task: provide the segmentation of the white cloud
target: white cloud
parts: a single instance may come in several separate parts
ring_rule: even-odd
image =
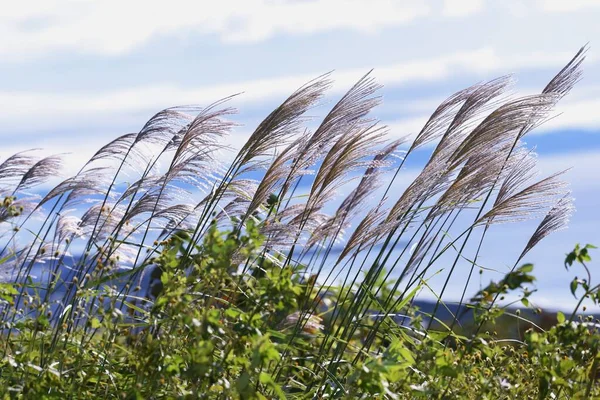
[[[597,131],[600,127],[600,117],[598,113],[600,109],[600,100],[590,100],[577,102],[561,108],[564,114],[557,114],[555,118],[542,125],[530,133],[530,135],[536,135],[549,134],[567,129],[572,130],[582,130]],[[414,139],[427,121],[431,113],[404,118],[389,122],[383,121],[389,128],[391,136],[398,138],[408,136],[409,142]],[[597,164],[600,165],[600,160]],[[433,112],[434,108],[430,110]]]
[[[62,179],[76,174],[93,155],[104,145],[109,141],[98,138],[93,138],[79,136],[75,138],[67,138],[63,137],[51,138],[40,147],[36,147],[40,150],[33,150],[30,154],[41,158],[50,155],[61,155],[62,161],[61,176],[55,178]],[[25,147],[21,144],[14,145],[12,144],[6,144],[0,150],[0,160],[3,160],[12,155],[18,152],[24,151],[35,146]],[[52,180],[52,183],[57,183],[57,180]]]
[[[545,11],[554,12],[569,12],[582,10],[588,8],[596,8],[600,7],[600,2],[596,0],[542,0],[538,2],[539,6]]]
[[[434,29],[445,18],[464,17],[488,11],[487,17],[495,18],[490,12],[493,8],[482,0],[444,0],[440,8],[439,0],[371,0],[367,2],[360,0],[315,0],[301,1],[279,0],[235,0],[223,2],[196,0],[172,0],[167,3],[155,0],[108,0],[92,2],[75,0],[33,0],[24,2],[6,2],[0,10],[0,54],[10,61],[50,54],[54,52],[71,52],[106,55],[124,54],[156,38],[170,37],[176,40],[202,36],[215,38],[223,43],[256,43],[282,34],[303,35],[341,30],[349,30],[366,33],[379,32],[386,28],[402,26],[420,20],[433,26],[433,35],[445,34]],[[545,12],[582,11],[600,4],[595,0],[547,0],[536,3],[507,0],[502,6],[514,15],[532,11],[538,18]],[[457,25],[457,31],[469,31]],[[402,38],[409,41],[418,38]]]
[[[508,11],[512,16],[518,18],[522,18],[526,17],[529,11],[528,5],[525,1],[514,0],[512,1],[506,1],[501,3]]]
[[[395,121],[387,123],[385,123],[388,127],[391,137],[398,138],[407,138],[407,143],[412,143],[428,119],[429,115],[424,114],[419,116],[414,117],[410,117]]]
[[[595,131],[600,129],[600,86],[593,85],[585,87],[577,87],[565,98],[560,101],[551,115],[551,119],[531,132],[530,135],[548,134],[565,130],[576,130]],[[402,137],[408,134],[413,139],[424,125],[431,114],[444,99],[437,97],[423,99],[409,108],[405,108],[400,104],[396,103],[395,107],[411,113],[407,116],[398,120],[385,121],[394,137]],[[538,90],[518,90],[514,96],[528,95],[540,91]],[[389,104],[385,107],[390,108]]]
[[[45,126],[52,122],[64,124],[69,118],[80,119],[83,114],[89,117],[95,115],[100,119],[109,114],[123,114],[138,111],[152,112],[167,107],[184,104],[196,104],[207,105],[221,98],[244,91],[244,94],[235,100],[235,104],[242,102],[250,102],[289,95],[297,88],[316,77],[318,73],[276,78],[270,78],[210,86],[188,88],[174,85],[154,85],[124,89],[101,93],[49,93],[0,91],[0,107],[3,111],[0,117],[0,121],[14,123],[28,117],[27,128],[36,128],[35,123]],[[373,75],[380,83],[391,86],[417,82],[436,81],[446,79],[460,72],[477,76],[536,67],[560,67],[573,55],[564,52],[548,53],[532,53],[509,56],[502,55],[490,48],[482,48],[472,51],[451,53],[433,58],[382,66],[375,69]],[[333,74],[334,84],[333,93],[339,93],[347,89],[361,77],[369,68],[353,68],[339,71]]]
[[[443,14],[450,17],[464,17],[475,13],[483,9],[484,5],[483,0],[444,0],[443,10]]]
[[[144,0],[128,1],[108,0],[96,2],[39,0],[31,2],[11,2],[4,5],[0,11],[0,35],[4,38],[0,43],[0,54],[12,57],[37,55],[58,50],[68,50],[104,54],[119,54],[128,51],[158,35],[173,34],[186,35],[190,33],[215,34],[224,42],[253,42],[266,39],[277,33],[304,34],[341,29],[351,29],[366,32],[376,31],[388,26],[402,24],[428,14],[431,7],[419,1],[372,0],[367,3],[357,0],[324,0],[302,1],[244,0],[221,2],[190,0],[173,0],[169,2]]]
[[[600,126],[600,99],[595,98],[590,99],[567,102],[558,105],[556,117],[547,122],[531,133],[539,134],[566,129],[599,130]]]
[[[15,153],[32,149],[31,154],[40,158],[51,155],[61,155],[62,162],[61,177],[56,178],[64,178],[76,174],[95,153],[103,146],[118,136],[110,133],[110,135],[92,135],[86,136],[80,135],[74,136],[57,136],[49,137],[42,142],[34,145],[25,145],[21,143],[5,143],[0,149],[0,163]],[[219,158],[224,163],[232,161],[236,153],[247,140],[251,136],[249,132],[242,129],[238,129],[222,139],[220,144],[230,150],[221,150]],[[146,154],[158,154],[159,148],[150,148],[144,147]],[[100,166],[99,162],[95,162],[94,166]],[[52,180],[51,183],[56,184],[58,180]]]
[[[600,180],[596,179],[598,175],[597,171],[600,166],[600,151],[596,150],[581,151],[548,156],[541,156],[538,160],[538,168],[542,175],[546,176],[559,171],[569,170],[565,175],[564,179],[568,181],[575,192],[600,189]]]

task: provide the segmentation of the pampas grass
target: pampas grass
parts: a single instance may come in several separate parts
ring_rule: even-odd
[[[126,298],[147,306],[157,297],[133,292],[137,286],[150,293],[149,275],[159,243],[182,229],[193,239],[185,251],[192,258],[195,243],[200,243],[213,223],[234,228],[233,233],[241,236],[250,220],[266,238],[261,245],[261,256],[284,267],[310,272],[311,292],[321,297],[336,279],[346,297],[353,287],[353,303],[340,319],[338,330],[326,332],[320,350],[335,349],[326,369],[333,374],[360,322],[376,307],[379,317],[360,351],[368,351],[385,317],[397,314],[403,299],[446,253],[455,260],[441,272],[447,277],[439,295],[439,305],[459,260],[470,259],[472,274],[488,231],[496,223],[510,223],[538,217],[542,219],[517,262],[546,236],[565,227],[573,205],[560,173],[534,181],[535,158],[522,140],[525,135],[552,116],[552,108],[580,78],[584,47],[538,95],[512,99],[504,94],[511,80],[504,77],[472,86],[449,97],[433,113],[412,143],[387,139],[388,130],[368,115],[381,101],[377,94],[379,87],[369,73],[359,80],[334,106],[313,131],[306,127],[307,114],[325,95],[331,83],[329,75],[321,76],[298,89],[258,125],[228,164],[221,155],[233,150],[221,144],[236,126],[227,118],[236,111],[226,105],[230,97],[205,107],[190,106],[170,108],[159,112],[136,133],[122,135],[98,150],[79,172],[46,191],[35,189],[59,172],[61,155],[37,159],[28,152],[18,153],[0,163],[0,194],[5,204],[0,213],[2,276],[24,284],[40,262],[44,262],[42,284],[47,302],[59,287],[67,287],[53,308],[51,320],[56,331],[68,328],[58,323],[79,309],[92,316],[99,299],[78,296],[76,292],[117,280],[120,308],[126,308]],[[413,182],[401,194],[395,194],[395,181],[414,152],[432,147],[430,158]],[[299,332],[313,329],[318,300],[307,297],[305,306],[287,322]],[[375,304],[373,298],[383,290],[382,277],[401,277],[382,303]],[[242,272],[260,260],[243,258],[243,252],[235,257]],[[13,322],[22,317],[17,313],[4,313],[4,322]],[[31,217],[33,212],[46,214],[41,224]],[[341,194],[345,196],[330,215],[325,210],[334,206]],[[30,195],[33,190],[42,197],[34,205]],[[467,242],[478,246],[474,254],[468,254]],[[382,196],[374,197],[382,183],[386,183]],[[387,183],[381,178],[386,174],[393,176]]]

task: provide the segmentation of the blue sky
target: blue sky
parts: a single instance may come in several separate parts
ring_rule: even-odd
[[[597,49],[600,38],[600,0],[501,1],[469,0],[388,1],[314,0],[172,1],[51,1],[9,2],[0,9],[0,109],[0,160],[17,151],[39,146],[47,153],[72,153],[66,160],[66,172],[74,172],[98,147],[121,134],[136,131],[159,109],[180,104],[207,104],[232,93],[245,92],[231,103],[240,109],[239,127],[231,140],[238,143],[270,109],[304,82],[333,69],[335,84],[327,101],[332,101],[372,67],[385,102],[373,114],[391,127],[391,136],[415,134],[438,103],[453,92],[476,82],[515,72],[514,94],[538,93],[547,81],[586,43],[590,44],[582,82],[557,106],[559,116],[528,136],[526,142],[537,147],[542,175],[573,166],[566,178],[571,182],[577,209],[568,231],[559,232],[538,246],[526,259],[536,264],[539,304],[567,308],[575,301],[566,288],[576,272],[566,272],[562,266],[564,255],[576,242],[600,244],[600,178],[600,54]],[[505,272],[535,228],[534,222],[497,228],[482,259],[492,267]],[[410,168],[405,171],[406,181],[415,174]]]

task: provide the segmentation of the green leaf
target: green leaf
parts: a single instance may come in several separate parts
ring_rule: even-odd
[[[248,387],[250,383],[250,375],[246,371],[242,373],[238,379],[236,384],[239,391],[243,393],[244,392],[245,392]]]
[[[562,312],[558,311],[560,312],[557,312],[557,319],[558,323],[562,324],[565,320],[565,316]]]
[[[225,311],[225,315],[231,318],[237,318],[242,312],[241,310],[233,308],[227,308]]]
[[[435,361],[436,366],[441,367],[447,366],[448,365],[448,361],[442,356],[438,357],[437,357]]]
[[[579,284],[579,282],[577,278],[574,278],[572,282],[570,284],[570,288],[571,292],[575,298],[577,298],[576,297],[575,293],[577,288]]]
[[[539,380],[538,391],[538,398],[541,399],[546,399],[548,396],[549,391],[550,387],[548,380],[545,376],[541,376]]]
[[[568,267],[572,266],[572,265],[576,258],[576,256],[575,252],[572,252],[568,254],[565,259],[565,268],[568,269]]]
[[[587,262],[591,261],[591,258],[588,253],[587,249],[583,248],[581,251],[578,258],[578,261],[582,262],[589,261]]]
[[[439,371],[444,376],[455,378],[458,376],[458,372],[455,369],[448,365],[441,367]]]
[[[535,343],[539,341],[540,339],[540,335],[536,332],[531,332],[529,336],[529,341],[533,343]]]
[[[410,350],[403,346],[402,347],[398,347],[398,351],[401,356],[411,365],[415,364],[415,360]]]
[[[90,320],[90,324],[91,328],[96,329],[100,327],[101,327],[101,322],[95,317]]]
[[[523,265],[518,269],[521,271],[526,273],[531,272],[533,271],[534,267],[534,265],[530,263],[528,263]]]
[[[39,315],[36,319],[36,329],[43,330],[47,329],[50,325],[49,321],[46,315]]]
[[[261,372],[259,375],[259,379],[260,383],[266,385],[272,389],[273,389],[280,399],[284,399],[286,398],[284,393],[280,387],[274,380],[271,375],[265,372]]]
[[[400,303],[397,308],[400,309],[404,308],[416,295],[422,287],[422,284],[418,284],[409,294],[404,297]]]
[[[0,283],[0,298],[1,298],[12,304],[13,300],[13,296],[18,295],[18,291],[12,284],[6,283]]]

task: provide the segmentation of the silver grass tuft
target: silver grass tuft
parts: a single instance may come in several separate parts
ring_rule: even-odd
[[[505,200],[510,197],[523,188],[526,183],[532,179],[537,174],[535,153],[532,151],[516,151],[511,155],[505,168],[505,176],[503,181],[499,188],[495,203],[496,204]]]
[[[543,219],[528,242],[518,260],[520,260],[543,239],[553,233],[567,228],[570,217],[574,210],[573,199],[568,192],[564,197],[560,198]]]
[[[585,58],[586,53],[588,49],[587,45],[581,48],[571,60],[547,85],[543,90],[542,93],[552,93],[556,94],[560,97],[563,97],[568,94],[577,82],[581,79],[582,73],[581,66]]]
[[[140,142],[148,142],[163,145],[167,145],[177,139],[175,136],[185,127],[194,120],[194,116],[203,109],[197,106],[181,106],[164,109],[156,114],[145,124],[135,138],[134,145]]]
[[[386,232],[382,232],[382,227],[386,227],[383,223],[388,211],[381,208],[386,199],[385,199],[380,202],[378,206],[367,211],[366,215],[359,223],[351,235],[338,258],[337,263],[349,254],[354,250],[360,251],[361,249],[374,243],[379,238],[383,236]]]
[[[27,154],[30,150],[26,151],[20,152],[9,157],[0,164],[0,182],[7,185],[7,181],[16,180],[21,180],[22,176],[28,171],[35,162],[36,158]]]
[[[548,209],[548,205],[554,203],[557,196],[564,196],[567,191],[567,184],[558,178],[567,171],[562,171],[537,182],[516,193],[509,197],[498,199],[490,210],[477,220],[476,225],[510,222],[515,222],[525,220],[544,212]]]
[[[525,97],[510,101],[495,110],[478,125],[458,147],[450,160],[451,168],[465,162],[472,156],[478,153],[494,151],[508,143],[513,144],[522,134],[523,128],[546,117],[550,107],[555,104],[556,96],[552,94],[544,94]]]
[[[60,183],[48,192],[44,198],[40,201],[39,206],[40,206],[58,196],[69,193],[68,198],[66,202],[71,204],[78,199],[81,199],[90,195],[104,194],[106,190],[106,186],[107,178],[105,174],[106,168],[100,167],[98,168],[92,168],[67,179]]]
[[[42,183],[51,177],[57,176],[62,166],[62,159],[58,156],[49,156],[33,164],[22,177],[14,192],[21,190],[25,190]]]
[[[356,188],[351,191],[342,202],[333,216],[320,226],[313,232],[304,249],[305,252],[318,242],[326,238],[330,238],[335,241],[339,233],[350,226],[350,222],[359,214],[360,208],[365,200],[379,187],[380,183],[379,176],[383,171],[383,167],[391,165],[387,160],[404,142],[403,138],[390,143],[377,153],[365,171]]]
[[[328,89],[331,83],[326,74],[309,83],[296,91],[271,113],[266,119],[262,121],[252,134],[240,151],[239,155],[240,165],[246,164],[251,160],[257,157],[267,155],[272,148],[286,143],[290,138],[299,133],[300,125],[302,115],[322,97],[326,89]]]

